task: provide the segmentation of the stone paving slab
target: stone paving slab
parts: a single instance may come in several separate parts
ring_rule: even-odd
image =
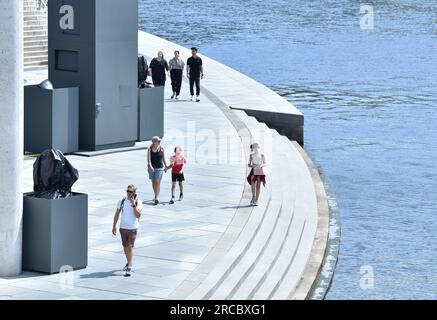
[[[202,261],[218,241],[232,219],[244,189],[246,169],[244,154],[238,134],[219,108],[203,96],[201,103],[189,102],[188,89],[185,82],[180,101],[165,100],[165,136],[162,144],[168,147],[167,158],[175,145],[183,145],[187,159],[185,193],[184,201],[171,205],[167,203],[170,199],[171,173],[165,174],[162,183],[162,204],[155,206],[149,205],[154,196],[147,175],[145,149],[121,153],[107,154],[95,157],[67,156],[71,163],[79,170],[80,178],[74,187],[74,192],[83,192],[89,194],[89,266],[85,269],[74,271],[72,275],[73,288],[63,286],[65,274],[45,275],[26,271],[22,276],[14,278],[0,278],[0,299],[112,299],[166,299]],[[111,234],[113,216],[117,202],[124,195],[126,186],[131,183],[137,184],[139,197],[145,202],[135,251],[134,268],[135,272],[131,278],[124,278],[120,269],[126,264],[119,237]],[[237,152],[228,156],[228,161],[219,161],[217,154],[208,149],[202,149],[206,133],[213,136],[216,147],[227,140],[237,146]],[[34,159],[26,159],[23,164],[24,176],[24,191],[31,191],[33,186],[32,174]],[[26,72],[28,83],[38,83],[47,77],[43,68]],[[168,83],[165,95],[170,96]],[[222,137],[224,131],[228,137]]]

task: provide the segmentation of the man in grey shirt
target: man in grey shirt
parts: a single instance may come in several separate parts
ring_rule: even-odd
[[[172,93],[171,99],[175,98],[179,100],[180,90],[181,92],[182,78],[183,72],[185,65],[184,61],[179,57],[180,53],[176,50],[174,53],[174,58],[169,61],[169,65],[173,95]]]

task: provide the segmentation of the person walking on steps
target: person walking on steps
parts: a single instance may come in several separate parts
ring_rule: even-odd
[[[153,58],[151,62],[149,67],[151,71],[152,79],[153,83],[155,87],[161,86],[165,86],[166,78],[167,77],[166,72],[168,72],[169,68],[167,61],[164,58],[163,52],[159,51],[157,55],[157,57]]]
[[[165,149],[161,145],[161,138],[156,136],[152,138],[152,144],[148,150],[148,168],[149,178],[152,182],[152,185],[154,193],[154,204],[158,206],[159,202],[160,190],[161,182],[165,169],[168,169],[168,167],[165,155]]]
[[[172,93],[171,99],[176,98],[174,99],[179,99],[179,97],[181,89],[183,72],[185,65],[184,61],[179,57],[180,53],[176,50],[174,53],[174,58],[173,58],[169,61],[170,77],[171,77]]]
[[[204,76],[204,72],[202,59],[198,55],[198,50],[195,46],[191,48],[192,55],[187,61],[187,77],[189,78],[191,99],[193,101],[199,102],[200,90],[200,81]],[[196,98],[194,98],[194,84],[196,87]]]
[[[127,262],[123,269],[126,277],[131,277],[133,256],[133,250],[136,238],[143,205],[141,200],[137,197],[137,187],[132,184],[127,187],[126,196],[118,202],[116,211],[114,215],[112,233],[115,236],[117,232],[117,223],[121,216],[120,228],[119,231],[121,236],[122,244]]]
[[[250,146],[251,152],[248,166],[251,168],[250,174],[247,178],[248,183],[251,185],[252,195],[252,199],[250,205],[254,206],[258,206],[258,201],[260,196],[261,182],[265,188],[266,181],[266,177],[264,172],[264,168],[265,168],[267,164],[265,155],[261,152],[260,147],[258,143],[254,143]]]

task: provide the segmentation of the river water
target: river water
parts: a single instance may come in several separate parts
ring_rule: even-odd
[[[206,0],[174,1],[161,0],[155,2],[140,0],[140,29],[188,47],[197,45],[201,53],[239,70],[266,85],[287,99],[305,114],[305,148],[322,172],[325,182],[336,196],[340,211],[342,228],[340,253],[334,279],[326,299],[437,299],[437,133],[437,3],[433,0],[369,0],[365,3],[373,6],[374,29],[359,28],[364,13],[360,13],[361,1],[331,0],[210,1]]]

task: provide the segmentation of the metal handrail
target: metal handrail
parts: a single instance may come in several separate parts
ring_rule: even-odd
[[[36,2],[36,7],[38,11],[47,12],[48,10],[48,0],[35,0]]]

